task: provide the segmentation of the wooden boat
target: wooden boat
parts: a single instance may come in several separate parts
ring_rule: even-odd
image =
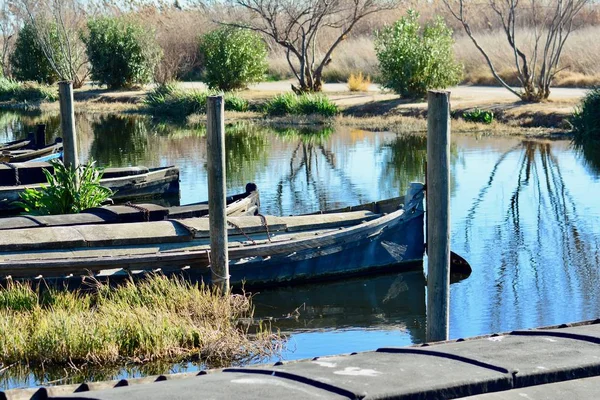
[[[151,168],[141,167],[109,168],[105,170],[101,184],[115,192],[112,198],[115,202],[123,202],[150,198],[160,196],[179,196],[179,169],[173,165],[168,167]],[[0,204],[0,213],[6,213],[20,211],[15,202],[19,200],[19,194],[27,188],[38,188],[47,181],[42,170],[47,169],[53,174],[53,168],[51,164],[43,162],[40,163],[0,164]]]
[[[78,214],[52,215],[46,215],[38,216],[28,215],[0,218],[0,231],[6,231],[14,229],[52,227],[84,225],[114,224],[161,221],[169,219],[178,219],[204,217],[208,215],[208,202],[201,202],[183,206],[165,207],[155,204],[140,204],[110,205],[88,209]],[[259,210],[259,194],[255,184],[249,182],[244,193],[233,195],[226,198],[227,205],[226,212],[228,216],[256,215]]]
[[[15,163],[24,162],[40,157],[48,155],[55,153],[61,152],[63,148],[62,140],[57,140],[55,143],[38,148],[22,148],[11,150],[3,149],[0,154],[0,162],[11,163]]]
[[[32,144],[32,139],[21,139],[0,144],[0,151],[4,151],[20,149],[29,146],[31,142]]]
[[[266,286],[337,278],[383,271],[421,269],[424,248],[423,219],[423,184],[412,184],[407,196],[363,205],[337,212],[286,217],[264,216],[228,217],[230,273],[232,284],[239,285],[245,282],[246,286]],[[210,283],[210,243],[208,218],[187,218],[183,219],[141,223],[48,227],[10,230],[10,235],[0,235],[0,276],[27,277],[37,276],[52,277],[65,277],[73,274],[112,273],[103,270],[111,269],[120,271],[157,270],[168,272],[187,270]]]

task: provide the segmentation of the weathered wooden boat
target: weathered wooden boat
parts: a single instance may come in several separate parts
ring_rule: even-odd
[[[14,150],[19,149],[26,147],[32,143],[32,139],[28,138],[30,139],[24,139],[12,141],[0,144],[0,151]]]
[[[61,152],[63,148],[62,140],[58,139],[55,143],[38,148],[22,148],[10,150],[6,149],[3,149],[0,154],[0,162],[9,163],[15,163],[24,162],[44,156],[56,153]]]
[[[407,196],[348,208],[343,211],[286,217],[264,216],[228,217],[230,279],[233,285],[265,286],[316,280],[330,279],[377,272],[421,268],[424,249],[423,218],[423,184],[412,184]],[[87,225],[15,229],[0,237],[0,276],[29,277],[40,275],[46,277],[64,277],[73,274],[107,273],[106,269],[115,269],[119,271],[160,270],[167,272],[186,270],[190,273],[199,274],[207,283],[211,280],[209,224],[208,218],[185,218],[185,219],[140,223],[100,225]]]
[[[116,202],[123,202],[151,198],[161,196],[179,196],[179,169],[173,166],[155,168],[137,167],[113,168],[106,168],[101,182],[102,186],[108,187],[115,192],[111,198]],[[46,178],[43,169],[54,172],[52,164],[44,162],[34,163],[30,162],[15,164],[0,164],[0,212],[5,214],[20,211],[16,203],[19,199],[19,194],[27,188],[38,188],[46,182]]]
[[[162,221],[170,219],[178,219],[204,217],[208,215],[208,201],[188,205],[167,207],[155,204],[134,204],[128,203],[121,205],[110,205],[88,209],[76,214],[52,215],[24,215],[0,218],[0,231],[10,235],[7,231],[15,229],[88,225],[132,223]],[[259,193],[255,184],[247,183],[245,192],[226,197],[226,212],[228,216],[235,216],[256,215],[259,211]]]

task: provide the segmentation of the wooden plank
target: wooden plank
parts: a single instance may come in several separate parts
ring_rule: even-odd
[[[235,225],[228,224],[227,229],[227,235],[233,235],[254,234],[254,233],[267,232],[267,227],[263,225],[261,217],[255,216],[240,216],[238,217],[228,217],[227,221]],[[210,228],[210,217],[205,218],[192,218],[179,220],[180,223],[194,232],[194,238],[206,238],[210,237],[209,226]],[[286,224],[282,221],[281,217],[269,216],[265,216],[269,232],[281,231],[286,229]]]
[[[354,211],[354,212],[318,214],[301,216],[280,217],[283,223],[287,226],[286,230],[289,232],[293,232],[305,230],[319,229],[336,228],[348,226],[367,221],[380,217],[380,215],[367,211]]]
[[[190,231],[183,225],[175,221],[158,221],[156,222],[115,224],[105,225],[79,225],[68,227],[48,227],[19,229],[11,230],[10,234],[0,235],[0,251],[23,251],[39,249],[57,249],[98,246],[115,246],[120,245],[161,243],[190,241],[193,237]]]
[[[0,235],[0,251],[18,251],[40,249],[59,249],[73,247],[81,247],[86,245],[85,240],[81,233],[72,227],[55,227],[51,228],[42,228],[20,229],[13,230],[9,233]]]

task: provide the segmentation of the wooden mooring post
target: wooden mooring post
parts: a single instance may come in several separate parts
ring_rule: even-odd
[[[224,106],[224,98],[221,94],[217,96],[209,96],[207,100],[207,151],[208,173],[209,222],[210,238],[210,261],[213,284],[221,288],[222,293],[227,293],[229,289],[228,241],[226,223],[226,204],[225,147]]]
[[[76,135],[74,109],[73,87],[71,81],[61,81],[59,84],[59,100],[61,119],[61,124],[63,144],[63,161],[66,166],[78,167],[78,156]]]
[[[428,127],[427,140],[427,180],[426,185],[427,207],[427,244],[428,264],[427,287],[427,314],[426,337],[427,342],[448,340],[449,330],[449,293],[450,271],[450,126],[450,93],[445,91],[428,91],[428,100],[427,123]]]

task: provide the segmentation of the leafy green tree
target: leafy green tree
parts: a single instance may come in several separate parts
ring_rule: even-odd
[[[266,60],[267,50],[266,45],[260,36],[248,30],[230,27],[224,27],[208,33],[201,37],[199,46],[205,69],[205,81],[211,89],[217,89],[225,91],[245,88],[248,84],[262,81],[266,72],[267,66]]]
[[[462,66],[455,61],[452,48],[453,44],[452,30],[446,26],[441,17],[423,27],[419,23],[419,13],[410,9],[407,15],[392,25],[377,33],[375,44],[376,51],[381,73],[381,83],[386,87],[405,97],[423,97],[428,89],[443,88],[458,84],[462,75]]]
[[[14,50],[10,57],[10,61],[12,74],[17,80],[24,81],[36,81],[40,83],[52,84],[58,80],[58,76],[45,55],[37,39],[34,26],[27,22],[19,32],[18,37],[16,41]],[[57,51],[59,46],[58,41],[54,41],[53,44]],[[53,27],[51,32],[56,33],[56,27]]]
[[[125,18],[118,18],[102,17],[88,21],[88,34],[83,37],[91,67],[91,75],[92,79],[111,88],[126,88],[150,82],[153,76],[154,70],[160,59],[161,52],[156,42],[153,31],[145,28],[141,25]]]

